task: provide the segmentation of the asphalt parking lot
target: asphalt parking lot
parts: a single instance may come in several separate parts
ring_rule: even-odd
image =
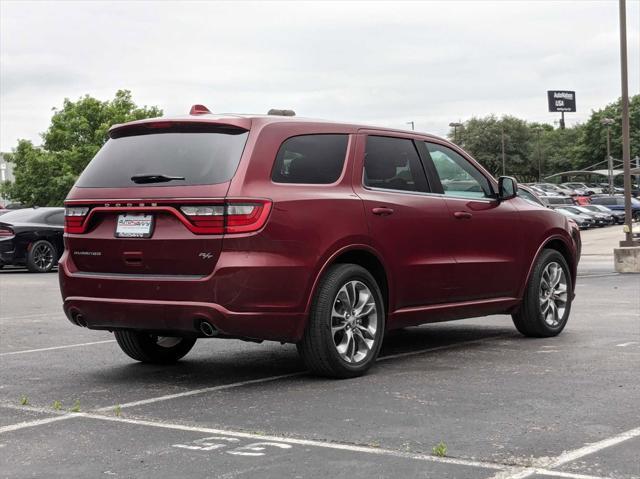
[[[386,340],[377,366],[363,378],[341,381],[320,379],[306,374],[293,346],[270,343],[256,344],[225,340],[201,340],[183,361],[168,368],[135,363],[121,352],[110,333],[89,331],[71,325],[62,314],[56,274],[29,274],[17,268],[0,271],[0,477],[215,477],[458,478],[640,478],[640,275],[613,274],[612,248],[621,237],[620,227],[583,232],[584,250],[572,314],[565,332],[555,339],[526,339],[517,333],[508,316],[496,316],[411,328],[391,334]],[[448,447],[444,458],[433,455],[432,448],[442,441]]]

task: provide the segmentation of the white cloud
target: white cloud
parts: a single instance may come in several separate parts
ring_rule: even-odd
[[[567,115],[568,123],[586,119],[591,111],[615,99],[620,93],[617,2],[483,1],[454,2],[244,2],[23,2],[1,1],[0,10],[0,151],[14,147],[18,138],[39,139],[38,134],[47,127],[53,106],[60,106],[64,97],[75,99],[87,93],[107,100],[120,88],[132,89],[136,103],[161,106],[167,113],[185,113],[192,103],[205,103],[215,111],[266,112],[270,107],[293,108],[301,115],[373,123],[405,128],[407,121],[415,120],[417,129],[443,134],[449,121],[492,113],[511,114],[537,121],[554,121],[555,115],[546,112],[546,89],[576,89],[579,113]],[[633,94],[640,90],[640,1],[628,1],[630,88]]]

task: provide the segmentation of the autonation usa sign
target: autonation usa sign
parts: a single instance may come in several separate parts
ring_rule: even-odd
[[[575,91],[548,91],[548,104],[550,112],[576,112],[576,106]]]

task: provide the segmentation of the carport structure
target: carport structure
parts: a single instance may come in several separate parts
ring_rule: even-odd
[[[570,177],[583,178],[588,181],[593,181],[594,177],[602,177],[607,178],[610,185],[615,181],[615,178],[622,176],[625,172],[621,169],[612,169],[611,172],[607,169],[584,169],[582,170],[570,170],[561,172],[551,175],[545,177],[545,180],[550,180],[556,178],[560,178],[561,182],[568,182]],[[631,175],[640,176],[640,167],[637,167],[630,170]],[[637,181],[640,181],[639,177]]]

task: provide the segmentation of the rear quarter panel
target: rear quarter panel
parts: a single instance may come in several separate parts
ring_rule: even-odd
[[[269,123],[263,128],[255,122],[247,146],[248,161],[243,161],[229,188],[228,197],[249,197],[266,198],[273,201],[272,211],[264,229],[257,234],[242,236],[226,236],[223,241],[223,251],[214,278],[220,283],[216,290],[223,294],[218,298],[222,304],[235,311],[260,311],[307,312],[315,281],[324,264],[339,250],[367,243],[367,229],[362,203],[352,189],[351,182],[355,137],[353,129],[347,126],[318,123],[283,123]],[[333,185],[272,183],[271,174],[277,152],[283,141],[293,135],[342,133],[350,136],[344,166],[339,178]],[[222,282],[233,285],[233,287],[222,287]]]

